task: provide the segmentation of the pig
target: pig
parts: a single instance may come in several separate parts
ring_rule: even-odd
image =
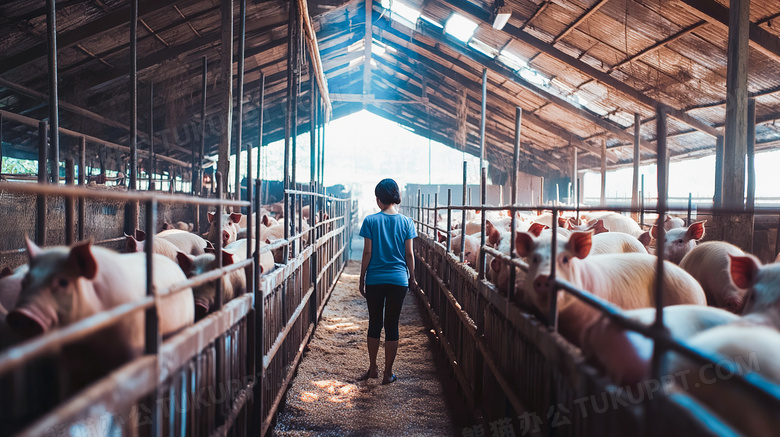
[[[625,330],[606,316],[602,316],[599,320],[588,328],[584,336],[583,351],[588,360],[601,369],[619,386],[636,384],[650,376],[654,341],[634,331]],[[675,305],[664,308],[664,324],[672,337],[678,340],[687,340],[699,333],[711,328],[740,320],[738,316],[722,309],[698,305]],[[641,308],[622,312],[624,316],[648,326],[655,322],[656,308]]]
[[[162,226],[162,230],[171,230],[176,229],[185,231],[190,232],[194,230],[194,224],[181,221],[179,221],[174,224],[169,223],[165,221]]]
[[[256,217],[256,213],[253,213],[250,221],[247,220],[247,216],[243,214],[241,215],[241,219],[239,220],[238,227],[241,228],[245,228],[249,225],[253,225],[255,221]]]
[[[223,214],[222,217],[222,228],[221,230],[217,228],[217,222],[215,219],[215,213],[209,212],[207,215],[210,226],[206,239],[216,245],[221,237],[223,248],[235,241],[240,228],[238,225],[242,219],[243,215],[239,213]]]
[[[667,231],[678,228],[681,228],[685,226],[685,223],[683,219],[666,215],[664,222],[664,229]]]
[[[636,238],[627,234],[619,232],[606,232],[593,235],[592,240],[592,246],[590,252],[591,255],[597,255],[613,253],[647,253],[645,246]]]
[[[162,238],[155,238],[154,243],[153,252],[164,256],[172,260],[176,260],[177,247],[170,242]],[[128,253],[144,252],[145,248],[144,239],[145,241],[145,233],[142,231],[136,230],[136,236],[143,238],[137,239],[132,236],[125,234],[126,240],[125,252]]]
[[[465,237],[465,253],[464,257],[465,263],[473,268],[477,268],[477,263],[480,250],[480,238],[475,236],[467,235]],[[461,253],[461,240],[464,236],[460,235],[451,239],[451,246],[454,254],[459,257]]]
[[[594,218],[603,220],[603,227],[607,229],[611,232],[622,232],[637,237],[643,232],[639,225],[631,218],[618,213],[610,212]]]
[[[671,374],[680,375],[681,382],[677,382],[674,388],[694,397],[740,434],[753,437],[774,437],[780,427],[780,419],[776,407],[731,381],[735,373],[745,376],[761,376],[770,383],[780,386],[780,333],[774,328],[742,324],[738,321],[732,324],[719,326],[703,332],[691,338],[687,344],[710,356],[719,357],[720,368],[710,365],[700,366],[675,354],[670,365]],[[725,363],[730,365],[733,370],[726,370]]]
[[[187,277],[197,276],[217,268],[216,255],[211,253],[195,256],[181,252],[177,252],[177,261]],[[193,289],[195,317],[198,321],[206,316],[213,308],[216,294],[216,285],[214,281],[197,286]],[[223,304],[246,291],[246,278],[244,268],[233,271],[222,277]],[[223,249],[221,254],[223,267],[245,260],[248,241],[242,238],[230,244]],[[261,254],[261,259],[265,258]]]
[[[679,264],[684,256],[694,248],[699,240],[704,237],[705,231],[704,225],[706,221],[695,222],[686,228],[675,228],[668,231],[665,235],[663,247],[664,259],[674,263]],[[651,230],[652,237],[657,239],[657,228],[655,224]],[[658,242],[656,242],[656,252],[658,249]]]
[[[745,296],[742,318],[732,323],[714,328],[692,337],[688,343],[707,355],[723,357],[743,375],[756,372],[773,384],[780,384],[780,288],[780,265],[772,264],[764,266],[751,255],[729,255],[731,278],[736,287],[748,290]],[[774,436],[780,424],[776,409],[738,386],[725,381],[732,373],[714,373],[711,364],[705,368],[675,354],[669,365],[672,372],[690,377],[676,387],[692,395],[744,435],[759,436]]]
[[[709,305],[724,309],[739,315],[742,311],[744,296],[747,290],[737,287],[731,279],[730,264],[730,255],[743,256],[744,252],[734,245],[721,241],[704,242],[696,246],[681,259],[680,266],[690,274],[701,284],[706,296]]]
[[[564,227],[568,230],[573,231],[587,231],[592,230],[595,235],[610,231],[604,226],[604,222],[602,219],[592,220],[588,222],[584,225],[580,225],[576,224],[576,220],[573,218],[569,218],[566,223]]]
[[[27,238],[27,249],[30,262],[16,306],[7,316],[8,325],[21,336],[26,338],[42,334],[58,326],[66,326],[121,305],[139,301],[146,296],[146,255],[142,253],[120,254],[104,248],[93,246],[91,240],[79,242],[69,247],[59,246],[40,248]],[[137,311],[62,351],[69,371],[69,383],[78,388],[124,363],[142,355],[144,347],[144,311]],[[154,254],[153,284],[158,295],[157,306],[160,334],[167,337],[192,324],[194,319],[192,290],[188,288],[171,295],[164,294],[171,286],[187,279],[174,262],[163,256]]]
[[[551,260],[551,239],[543,234],[539,239],[527,233],[518,233],[516,237],[516,249],[519,256],[527,258],[529,267],[524,286],[524,292],[531,296],[531,300],[543,314],[549,311],[550,292],[548,282],[551,262],[556,262],[557,276],[578,288],[587,291],[624,309],[633,309],[654,306],[656,258],[648,254],[636,253],[625,253],[588,256],[592,245],[592,235],[586,232],[573,232],[568,239],[562,236],[558,237],[557,260]],[[556,293],[561,335],[579,347],[582,343],[582,336],[586,328],[596,321],[600,313],[567,293],[560,291]],[[663,283],[663,301],[665,305],[689,304],[706,305],[706,299],[700,285],[688,274],[677,266],[666,262]]]

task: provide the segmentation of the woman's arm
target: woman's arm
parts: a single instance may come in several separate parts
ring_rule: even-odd
[[[359,290],[361,295],[365,297],[365,278],[366,272],[370,262],[372,253],[372,240],[368,238],[364,238],[364,246],[361,264],[361,270],[359,284]]]
[[[405,242],[405,257],[406,263],[409,273],[409,288],[412,289],[416,288],[417,286],[416,280],[414,275],[415,269],[415,263],[413,249],[413,239],[406,239]]]

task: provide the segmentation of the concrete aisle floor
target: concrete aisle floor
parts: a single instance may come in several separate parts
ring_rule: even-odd
[[[365,341],[368,321],[365,299],[358,293],[359,262],[351,261],[345,270],[324,312],[323,317],[301,363],[298,373],[287,395],[286,405],[280,413],[273,436],[449,436],[462,434],[454,418],[463,419],[463,412],[453,413],[453,409],[463,408],[447,376],[440,377],[440,373],[447,374],[446,368],[437,369],[432,350],[429,330],[423,322],[421,308],[412,292],[406,295],[401,316],[399,352],[393,368],[399,380],[388,385],[381,385],[381,378],[360,382],[355,381],[369,367]],[[380,377],[384,361],[384,349],[382,343],[378,357]]]

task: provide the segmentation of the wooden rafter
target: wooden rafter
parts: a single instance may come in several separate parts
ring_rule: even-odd
[[[553,40],[553,44],[557,43],[567,36],[570,33],[591,16],[597,12],[600,8],[606,4],[608,0],[601,0],[594,5],[588,10],[579,17]]]

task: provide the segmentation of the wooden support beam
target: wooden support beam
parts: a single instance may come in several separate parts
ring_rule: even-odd
[[[577,156],[578,151],[576,147],[572,146],[571,149],[571,184],[570,203],[576,205],[581,202],[577,195],[578,191],[578,154]]]
[[[597,12],[600,8],[606,4],[608,0],[601,0],[594,5],[588,10],[579,17],[569,26],[561,33],[554,39],[553,44],[559,42],[586,20],[591,16]]]
[[[95,37],[118,27],[126,26],[130,19],[131,9],[129,3],[128,4],[93,21],[82,25],[74,29],[58,35],[58,50],[62,50],[73,46],[87,39]],[[0,60],[0,76],[14,69],[35,61],[45,56],[47,52],[47,44],[45,41],[23,51]],[[178,0],[146,0],[139,3],[139,16],[142,17],[174,4]]]
[[[746,204],[746,209],[750,210],[755,207],[755,198],[756,182],[755,167],[756,119],[756,104],[755,99],[749,99],[748,104],[747,123],[748,123],[746,147],[747,159],[747,181]]]
[[[323,66],[316,33],[313,26],[311,17],[308,10],[308,5],[306,0],[297,0],[299,19],[303,28],[304,38],[313,66],[314,73],[325,112],[325,123],[329,120],[332,115],[332,107],[329,95],[327,78],[325,78]]]
[[[424,97],[422,98],[415,98],[410,96],[409,100],[395,99],[386,99],[376,98],[376,96],[372,94],[367,95],[357,94],[330,94],[332,102],[352,102],[370,104],[381,104],[385,103],[390,104],[419,104],[426,105],[429,103],[429,99]]]
[[[748,76],[749,6],[749,0],[730,0],[729,17],[727,82],[727,105],[723,167],[723,206],[734,210],[744,208],[745,178],[745,163],[748,123],[748,91],[747,82]],[[723,239],[747,251],[752,250],[753,222],[753,214],[724,214],[719,216],[718,222],[723,234]]]
[[[448,67],[438,63],[434,58],[425,55],[429,47],[421,45],[417,41],[411,40],[394,33],[394,29],[387,29],[379,39],[391,44],[397,49],[399,53],[391,55],[398,64],[409,65],[410,71],[419,71],[419,66],[423,66],[439,75],[450,79],[464,89],[468,90],[474,95],[480,94],[481,87],[475,84],[474,80],[459,73]],[[579,148],[595,156],[600,156],[600,150],[595,146],[587,142],[582,138],[570,132],[563,127],[552,122],[543,119],[537,115],[527,111],[524,115],[524,122],[544,130],[564,140],[569,141]],[[505,107],[510,108],[515,106],[514,97],[497,92],[489,91],[489,100],[495,104],[499,103]],[[402,44],[411,44],[416,50],[411,50]],[[400,58],[401,53],[408,58],[405,59]],[[437,56],[442,55],[437,52]]]
[[[713,201],[714,208],[718,208],[722,206],[722,197],[723,175],[723,166],[724,144],[724,137],[722,135],[716,139],[715,160],[715,183]]]
[[[556,48],[551,44],[545,42],[507,23],[503,32],[547,55],[572,67],[602,83],[624,94],[634,100],[654,110],[664,104],[629,86],[622,81]],[[490,21],[490,12],[483,9],[465,0],[443,0],[470,19],[477,21]],[[716,137],[721,133],[716,129],[678,109],[669,108],[668,115],[701,131]]]
[[[616,137],[628,141],[633,141],[633,136],[622,127],[608,120],[603,119],[598,115],[586,109],[576,106],[564,99],[524,79],[515,72],[499,62],[477,51],[457,46],[448,41],[438,34],[427,29],[423,26],[418,29],[419,32],[441,44],[445,44],[460,55],[479,63],[496,73],[560,107],[573,114],[583,118],[607,131]],[[436,47],[431,47],[427,49],[446,59],[450,62],[464,69],[469,70],[469,66],[460,60],[449,56]],[[642,146],[649,153],[655,153],[655,147],[646,141],[642,141]],[[417,46],[424,46],[422,42],[416,41]],[[413,34],[406,37],[414,38]]]
[[[220,113],[220,125],[223,132],[219,139],[217,171],[222,173],[222,183],[220,189],[223,193],[227,192],[226,188],[229,171],[229,158],[232,132],[233,92],[233,27],[234,21],[233,0],[224,0],[221,4],[221,28],[220,71],[223,83],[220,101],[222,109]]]
[[[703,20],[689,26],[670,36],[642,50],[636,54],[612,66],[607,72],[611,72],[652,53],[678,40],[684,36],[689,34],[703,27],[707,24],[707,21]]]
[[[640,148],[639,143],[641,139],[641,115],[638,113],[634,113],[634,132],[633,155],[632,193],[631,207],[636,211],[631,214],[635,221],[639,221],[639,214],[638,210],[639,206],[639,179],[640,155]]]
[[[730,10],[734,8],[734,2],[728,8],[713,0],[681,0],[680,4],[698,17],[711,23],[719,26],[725,30],[730,29],[732,25],[730,22]],[[749,17],[746,26],[750,45],[775,61],[780,61],[780,38],[762,28],[758,24],[750,22]]]
[[[468,111],[467,106],[467,92],[464,88],[457,96],[457,110],[456,115],[457,125],[455,135],[456,145],[459,145],[461,149],[465,151],[466,147],[468,129],[467,124]],[[483,149],[480,149],[480,153],[483,153]]]
[[[600,203],[600,206],[606,206],[606,179],[607,163],[606,161],[607,139],[605,135],[602,140],[601,149],[601,172],[600,170],[601,178]]]

